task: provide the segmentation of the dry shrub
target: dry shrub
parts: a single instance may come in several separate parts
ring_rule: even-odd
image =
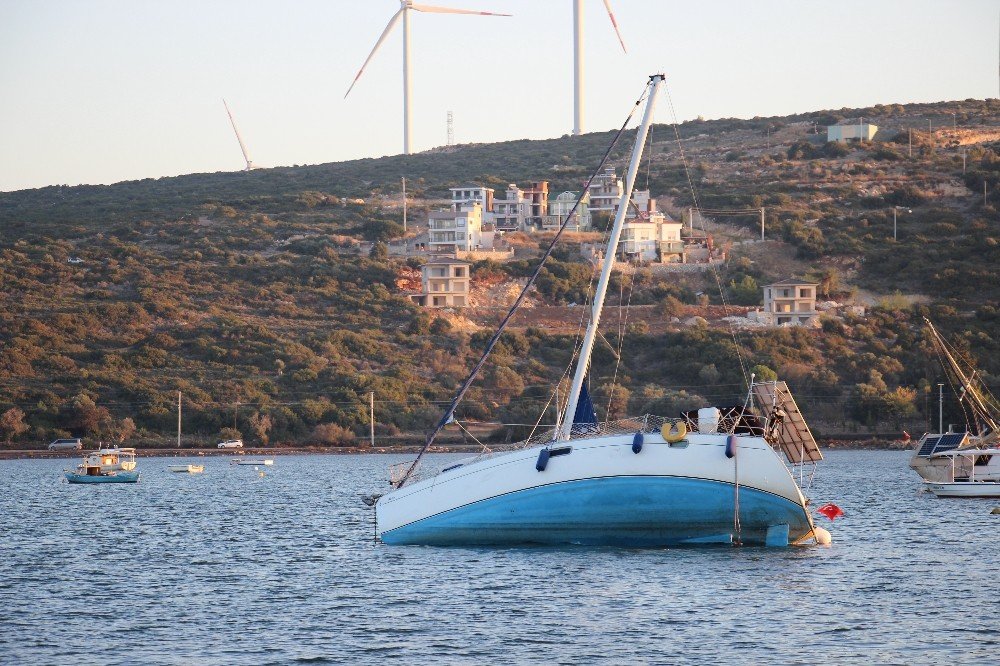
[[[355,434],[349,429],[341,426],[335,423],[318,424],[314,429],[312,435],[312,439],[319,444],[331,446],[349,446],[353,444],[355,439]]]

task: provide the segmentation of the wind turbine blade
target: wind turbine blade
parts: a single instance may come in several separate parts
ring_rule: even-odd
[[[623,52],[627,53],[627,49],[625,45],[610,4],[610,0],[603,0],[613,26],[622,48]]]
[[[223,102],[235,133],[247,166],[245,170],[252,170],[252,162],[249,157],[247,149],[238,129],[232,114],[225,100],[223,98]]]
[[[409,7],[417,11],[431,13],[454,14],[481,15],[490,16],[500,16],[509,17],[513,15],[509,14],[452,8],[413,4]]]
[[[405,10],[405,8],[400,8],[393,16],[390,20],[370,53],[358,72],[344,96],[345,99],[349,94],[361,76],[364,70],[374,55],[383,43]]]

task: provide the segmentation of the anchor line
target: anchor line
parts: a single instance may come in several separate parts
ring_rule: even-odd
[[[734,434],[729,437],[733,437],[734,465],[734,527],[737,545],[742,545],[741,530],[739,500],[738,459],[739,461],[738,446],[738,439]]]
[[[413,462],[394,487],[401,488],[408,481],[422,457],[431,446],[442,429],[453,420],[455,410],[484,366],[487,359],[498,342],[503,332],[521,305],[527,294],[537,279],[545,263],[552,253],[555,247],[597,175],[601,172],[618,142],[625,132],[626,127],[648,93],[652,82],[652,76],[639,99],[637,100],[606,150],[599,164],[587,181],[572,208],[565,216],[558,230],[542,256],[537,266],[487,345],[480,359],[470,373],[447,409],[435,427],[428,436]]]

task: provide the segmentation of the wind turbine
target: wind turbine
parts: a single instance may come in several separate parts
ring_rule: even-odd
[[[363,73],[365,68],[387,37],[401,17],[403,21],[403,80],[404,140],[404,154],[411,154],[411,120],[410,97],[412,92],[410,78],[410,38],[409,15],[411,10],[421,12],[447,14],[465,14],[491,16],[512,16],[507,14],[415,4],[412,0],[400,0],[400,9],[393,15],[367,58],[358,72],[344,96],[346,98]]]
[[[573,135],[579,135],[583,133],[583,90],[584,86],[583,75],[584,66],[583,43],[583,0],[573,0],[574,34],[574,124]],[[610,4],[610,0],[603,0],[610,19],[624,53],[628,53]]]
[[[263,168],[253,164],[243,140],[238,129],[232,114],[225,100],[223,99],[224,106],[228,115],[241,149],[246,164],[245,171],[249,171],[254,169]]]

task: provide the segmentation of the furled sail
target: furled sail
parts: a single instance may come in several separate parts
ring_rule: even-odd
[[[597,422],[596,411],[591,397],[587,388],[587,381],[585,380],[581,387],[580,393],[573,421],[574,425],[579,425],[596,426]]]

